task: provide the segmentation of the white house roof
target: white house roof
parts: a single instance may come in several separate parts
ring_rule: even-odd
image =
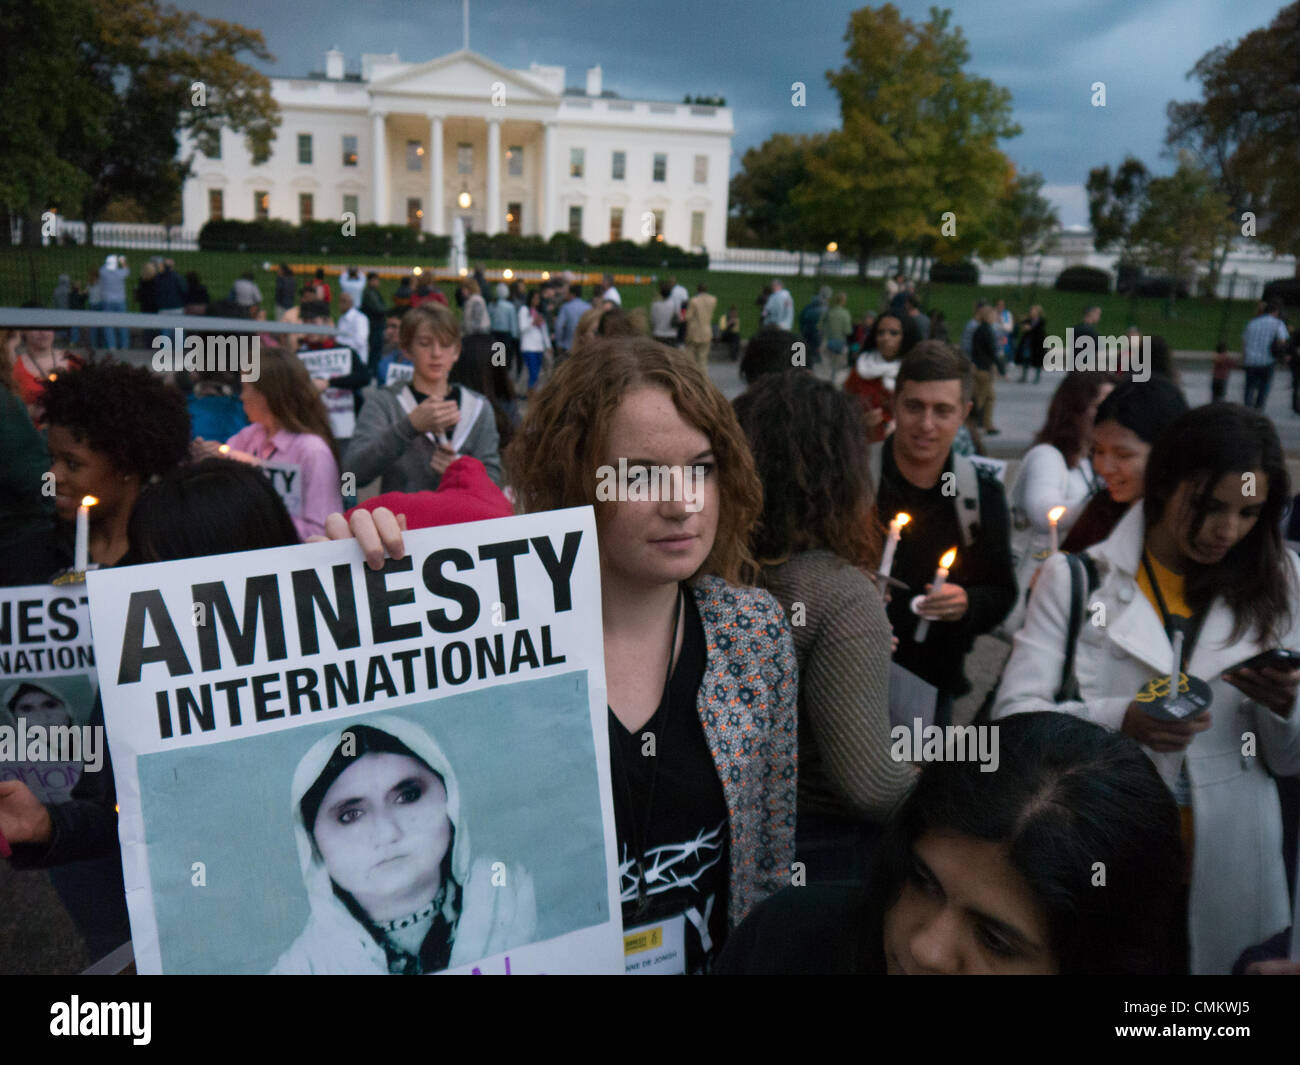
[[[450,54],[420,64],[411,64],[372,79],[368,84],[372,92],[396,95],[441,96],[464,96],[479,99],[492,95],[494,82],[504,84],[507,97],[513,102],[557,102],[560,97],[543,82],[525,72],[508,69],[479,54],[464,49]]]

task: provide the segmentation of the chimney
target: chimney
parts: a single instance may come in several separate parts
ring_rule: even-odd
[[[344,54],[336,46],[326,53],[326,77],[333,80],[341,80],[344,76]]]
[[[602,92],[602,68],[598,65],[587,70],[586,77],[586,95],[592,97],[600,97]]]

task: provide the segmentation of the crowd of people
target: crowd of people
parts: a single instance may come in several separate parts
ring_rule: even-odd
[[[995,380],[1014,364],[1041,377],[1047,324],[1038,305],[1019,320],[1002,302],[979,302],[956,344],[902,276],[890,280],[887,306],[854,322],[845,295],[825,287],[801,313],[779,279],[759,297],[763,327],[742,347],[737,310],[667,278],[647,312],[626,309],[611,275],[589,290],[560,277],[534,287],[461,277],[452,303],[426,278],[410,277],[387,306],[376,277],[348,268],[334,292],[322,269],[304,285],[286,265],[274,284],[277,320],[333,324],[335,336],[264,333],[257,381],[208,372],[175,375],[56,351],[49,330],[0,337],[0,433],[5,453],[0,584],[42,584],[70,566],[76,502],[91,494],[89,559],[104,568],[354,536],[372,567],[404,554],[404,530],[590,504],[597,512],[611,775],[626,928],[686,914],[686,972],[1204,973],[1297,971],[1284,957],[1295,863],[1295,780],[1300,774],[1299,674],[1266,653],[1300,649],[1300,559],[1284,542],[1292,491],[1277,430],[1260,411],[1231,403],[1189,404],[1165,348],[1149,380],[1097,371],[1063,374],[1011,488],[976,456],[994,426]],[[112,774],[84,775],[67,803],[43,805],[20,782],[0,783],[0,829],[19,867],[44,867],[117,852]],[[976,636],[998,632],[1014,642],[1003,676],[970,727],[999,730],[1000,763],[899,757],[893,735],[898,719],[952,729]],[[623,460],[701,471],[702,498],[613,502],[597,496],[597,470]],[[255,316],[264,298],[248,274],[219,302],[165,263],[148,278],[154,309]],[[454,928],[430,951],[364,923],[389,971],[422,972],[446,963]],[[709,841],[678,885],[647,891],[645,854],[683,840]],[[1273,356],[1290,336],[1271,310],[1246,330],[1250,401],[1268,389],[1251,360],[1262,343]],[[707,372],[715,341],[737,362],[747,390],[729,403]],[[313,377],[311,352],[329,347],[351,352],[349,372]],[[302,488],[288,501],[266,476],[281,463],[299,468]],[[1211,694],[1209,706],[1190,714],[1177,696],[1192,679]],[[302,801],[299,831],[314,843],[315,806]],[[661,738],[653,760],[640,753],[645,730]],[[1100,309],[1090,308],[1074,331],[1095,330]]]

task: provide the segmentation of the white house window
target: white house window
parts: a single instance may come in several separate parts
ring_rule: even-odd
[[[624,212],[622,207],[612,207],[610,215],[610,225],[609,240],[612,242],[621,240],[623,235],[623,216]]]
[[[704,242],[705,212],[701,211],[693,211],[691,215],[691,221],[690,242],[693,247],[698,247],[703,246]]]
[[[345,214],[350,214],[354,216],[359,215],[359,197],[355,194],[343,194],[343,210]]]
[[[522,234],[522,204],[518,202],[509,202],[507,206],[506,221],[508,234],[518,236]]]
[[[408,227],[418,232],[421,228],[421,223],[423,216],[422,203],[420,198],[407,198],[407,223]]]
[[[612,159],[611,180],[625,180],[626,160],[626,152],[622,151],[616,151],[612,153]]]
[[[425,150],[423,144],[417,140],[407,140],[406,145],[406,169],[410,172],[420,172],[422,168],[422,162]]]
[[[661,183],[666,181],[666,172],[667,158],[665,153],[655,153],[653,157],[653,181]]]
[[[507,147],[507,172],[509,177],[523,177],[523,147],[516,145]]]
[[[582,209],[581,205],[571,205],[569,208],[569,220],[568,231],[571,236],[581,239],[582,235]]]
[[[655,210],[652,212],[654,223],[654,239],[659,242],[663,242],[665,239],[664,235],[665,215],[664,210]]]
[[[269,218],[269,193],[265,191],[255,191],[254,196],[255,219],[260,220],[265,220]]]
[[[218,129],[213,154],[207,155],[207,158],[214,160],[219,160],[222,158],[221,141],[221,131]]]
[[[312,139],[312,134],[298,134],[297,140],[298,146],[298,161],[300,164],[309,165],[313,162]]]
[[[299,208],[300,224],[310,223],[313,219],[314,198],[312,193],[301,193],[299,196]]]
[[[580,179],[584,177],[585,163],[585,149],[581,148],[571,148],[570,153],[570,177]]]
[[[208,194],[209,204],[209,218],[213,221],[220,221],[224,219],[223,200],[223,191],[219,189],[211,189]]]
[[[343,157],[343,165],[346,167],[356,167],[358,164],[358,137],[355,135],[343,135],[342,139]]]
[[[697,154],[694,158],[694,182],[697,184],[707,184],[708,178],[708,155]]]
[[[458,174],[463,175],[471,175],[473,172],[473,148],[472,144],[464,143],[457,144],[457,164]]]

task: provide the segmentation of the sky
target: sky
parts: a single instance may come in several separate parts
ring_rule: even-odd
[[[946,4],[969,44],[968,71],[1012,91],[1014,120],[1024,131],[1001,145],[1020,171],[1039,171],[1064,225],[1087,225],[1084,185],[1089,169],[1135,155],[1158,173],[1173,170],[1164,146],[1167,102],[1198,98],[1199,86],[1186,75],[1204,53],[1269,23],[1283,5],[1276,0],[949,0]],[[844,34],[852,11],[863,5],[833,0],[600,0],[469,0],[470,49],[512,69],[527,69],[531,62],[566,66],[568,86],[583,86],[587,66],[602,66],[604,88],[626,97],[678,101],[686,94],[723,95],[734,116],[733,175],[745,151],[777,132],[814,133],[838,126],[838,101],[824,75],[844,62]],[[296,76],[324,68],[324,53],[335,44],[344,52],[347,72],[358,72],[362,52],[398,53],[402,60],[421,62],[459,49],[463,42],[462,0],[300,0],[291,7],[239,0],[181,0],[184,9],[262,29],[275,62],[253,64],[270,76]],[[932,0],[897,0],[902,16],[924,23]],[[798,80],[806,85],[806,107],[791,106],[791,85]],[[1094,107],[1092,85],[1105,83],[1106,107]]]

